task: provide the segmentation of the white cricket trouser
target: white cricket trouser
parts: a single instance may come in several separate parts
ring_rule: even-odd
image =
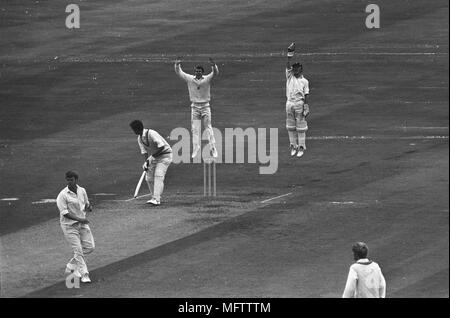
[[[168,153],[170,154],[165,154],[153,159],[150,164],[146,174],[146,181],[151,195],[153,199],[157,200],[159,202],[164,189],[164,181],[167,170],[172,161],[172,153]]]
[[[215,140],[212,126],[211,121],[211,111],[210,106],[199,106],[191,105],[191,124],[193,143],[193,150],[201,146],[201,125],[202,123],[208,133],[208,137],[210,146],[214,146]]]
[[[286,126],[289,135],[290,143],[295,146],[301,146],[306,150],[306,132],[308,129],[306,118],[303,114],[303,107],[304,103],[303,101],[295,103],[288,101],[286,104]]]
[[[95,249],[95,245],[93,236],[91,231],[89,225],[85,224],[80,224],[78,222],[72,225],[66,225],[60,224],[66,239],[71,246],[74,253],[74,255],[70,260],[68,264],[73,264],[82,275],[89,272],[86,264],[85,255],[91,253]]]

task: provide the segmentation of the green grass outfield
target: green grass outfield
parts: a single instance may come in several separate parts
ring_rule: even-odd
[[[80,1],[81,29],[65,29],[65,4],[60,1],[18,1],[0,6],[0,198],[20,198],[16,201],[0,201],[2,296],[187,297],[340,297],[352,257],[350,249],[354,240],[366,241],[371,249],[371,258],[380,263],[388,283],[387,297],[449,297],[448,276],[449,153],[448,140],[448,1],[378,1],[381,11],[381,29],[371,31],[365,27],[365,3],[358,1],[116,1]],[[141,159],[129,122],[137,117],[166,137],[175,127],[190,127],[190,112],[186,85],[173,72],[173,60],[181,55],[184,69],[189,72],[196,63],[206,64],[210,56],[218,63],[221,73],[212,86],[213,126],[222,131],[226,128],[278,128],[278,169],[275,175],[258,175],[258,164],[217,164],[217,199],[203,199],[203,168],[201,164],[172,164],[168,171],[162,206],[154,210],[146,206],[144,198],[128,202],[140,175]],[[58,226],[58,212],[54,203],[35,203],[43,199],[54,199],[65,185],[64,172],[70,169],[77,170],[95,208],[91,223],[98,249],[88,257],[94,284],[74,291],[65,289],[63,269],[71,253]],[[302,62],[311,87],[308,141],[304,158],[290,159],[285,124],[285,49],[294,40],[298,46],[297,58]]]

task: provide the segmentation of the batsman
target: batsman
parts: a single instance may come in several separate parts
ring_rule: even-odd
[[[165,139],[156,131],[149,129],[145,129],[141,120],[135,120],[130,123],[130,126],[133,131],[138,137],[137,139],[139,147],[145,161],[143,165],[143,170],[147,172],[145,178],[152,198],[145,203],[147,203],[156,206],[160,205],[161,197],[164,187],[164,181],[167,170],[172,161],[172,149]]]
[[[292,64],[291,61],[295,53],[295,43],[291,43],[288,47],[286,69],[286,95],[287,99],[286,106],[286,127],[288,132],[290,144],[290,153],[292,157],[302,157],[306,148],[306,132],[308,128],[306,119],[309,113],[309,105],[307,104],[307,100],[309,93],[309,82],[303,75],[303,66],[298,62]]]

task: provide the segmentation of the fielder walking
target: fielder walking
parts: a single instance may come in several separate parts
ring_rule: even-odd
[[[86,283],[91,283],[87,266],[85,255],[91,253],[95,247],[94,239],[91,230],[89,226],[89,222],[86,218],[86,211],[91,212],[92,208],[85,189],[77,184],[78,180],[78,173],[69,170],[65,175],[67,183],[67,187],[60,192],[57,198],[57,206],[60,212],[60,224],[66,239],[72,247],[74,255],[66,266],[66,273],[72,273],[77,277],[81,277],[81,282]]]
[[[147,203],[156,206],[160,205],[162,195],[164,188],[164,181],[167,170],[172,161],[172,149],[165,139],[156,131],[149,129],[145,129],[141,120],[135,120],[130,123],[130,126],[136,135],[138,135],[137,141],[141,152],[145,160],[143,166],[144,171],[146,171],[146,175],[145,179],[152,197]]]
[[[386,290],[386,282],[379,265],[375,262],[371,261],[367,258],[368,252],[368,248],[366,244],[362,242],[357,242],[352,247],[355,263],[351,265],[348,276],[344,292],[342,298],[385,298]]]
[[[193,149],[192,158],[196,157],[197,154],[201,147],[201,139],[200,135],[201,131],[201,122],[208,132],[208,136],[211,156],[212,155],[215,159],[218,155],[215,145],[215,140],[211,122],[210,95],[210,88],[212,79],[220,73],[215,62],[210,57],[211,73],[204,75],[204,67],[198,64],[195,68],[195,75],[191,75],[184,72],[181,67],[181,60],[175,60],[175,73],[187,83],[191,104],[191,127],[193,138]]]
[[[307,103],[307,98],[309,94],[309,82],[303,75],[303,65],[297,62],[291,65],[292,56],[293,58],[295,51],[295,43],[292,43],[288,48],[286,68],[286,95],[287,99],[286,106],[286,127],[288,132],[290,144],[290,153],[292,157],[302,157],[306,148],[306,132],[308,129],[306,118],[309,113],[309,106]]]

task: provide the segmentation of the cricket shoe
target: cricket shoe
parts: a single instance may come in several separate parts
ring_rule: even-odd
[[[216,148],[213,144],[211,147],[211,151],[210,149],[212,157],[216,158],[218,157],[218,153]]]
[[[160,202],[153,198],[149,200],[145,203],[153,205],[154,206],[159,206],[160,204]]]
[[[200,148],[198,145],[196,148],[195,146],[192,154],[192,158],[195,158],[197,155],[200,149]]]
[[[291,157],[294,157],[297,153],[298,149],[295,145],[291,144],[290,147],[290,153]]]
[[[305,147],[301,146],[298,148],[297,156],[296,154],[297,158],[298,158],[302,157],[304,154],[305,149],[303,148]]]
[[[90,280],[89,275],[90,274],[86,273],[81,277],[81,282],[84,283],[91,283],[91,278]]]

